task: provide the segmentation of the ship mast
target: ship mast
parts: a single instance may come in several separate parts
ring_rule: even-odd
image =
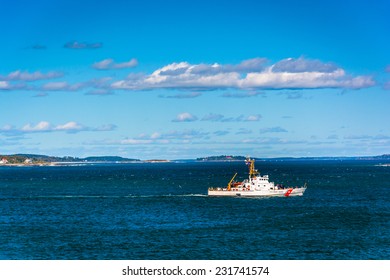
[[[255,160],[253,159],[247,158],[246,160],[246,164],[249,165],[249,178],[252,178],[259,174],[258,170],[255,169],[255,163],[254,165]]]

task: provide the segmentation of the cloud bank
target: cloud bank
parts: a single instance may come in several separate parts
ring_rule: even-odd
[[[218,122],[255,122],[259,121],[263,117],[259,114],[249,115],[248,116],[240,115],[237,117],[226,117],[222,114],[218,114],[210,113],[211,114],[205,115],[202,119],[201,117],[201,121]],[[198,117],[188,112],[184,112],[177,115],[175,119],[172,120],[172,122],[194,122],[198,120]]]
[[[111,88],[129,90],[156,89],[170,88],[173,89],[199,89],[203,90],[224,89],[304,89],[337,88],[358,89],[372,86],[376,84],[371,76],[354,76],[347,74],[345,70],[332,63],[324,63],[318,60],[312,60],[301,57],[297,59],[291,58],[285,59],[266,67],[267,60],[263,58],[256,58],[243,61],[239,64],[233,65],[228,64],[224,65],[216,63],[212,64],[191,64],[187,62],[172,63],[156,70],[149,75],[145,75],[136,77],[132,76],[112,83]]]
[[[129,74],[124,78],[117,80],[115,75],[102,78],[92,78],[88,81],[71,82],[64,78],[64,73],[57,71],[52,71],[44,73],[39,71],[32,72],[19,70],[0,76],[0,90],[18,90],[59,91],[78,91],[86,89],[87,95],[106,95],[111,94],[116,90],[125,90],[134,91],[138,90],[171,89],[189,91],[193,93],[187,94],[166,95],[165,98],[172,98],[183,99],[201,96],[201,92],[219,90],[233,90],[225,93],[221,97],[236,98],[245,98],[261,95],[266,90],[284,90],[336,88],[341,89],[358,89],[370,87],[376,84],[372,76],[353,76],[333,63],[325,63],[320,60],[301,58],[287,58],[272,64],[266,58],[256,58],[245,60],[237,64],[207,64],[203,63],[197,64],[191,64],[187,62],[174,62],[155,70],[150,74],[145,74],[141,72],[134,72]],[[110,58],[91,64],[94,69],[103,71],[125,69],[136,67],[139,62],[134,58],[124,62],[117,62]],[[96,48],[101,47],[101,43],[80,43],[76,41],[67,43],[67,48]],[[48,81],[42,84],[41,81],[57,79],[62,77],[62,81]],[[384,83],[382,88],[389,89],[389,83]],[[290,98],[300,97],[300,95],[295,95]]]
[[[5,81],[34,81],[50,79],[58,78],[63,76],[63,72],[57,72],[53,71],[46,73],[41,73],[40,71],[32,72],[31,73],[27,71],[26,71],[17,70],[12,72],[5,76],[0,76],[0,80]]]
[[[100,70],[104,70],[119,69],[132,68],[138,65],[138,63],[137,59],[133,58],[129,61],[128,62],[116,63],[113,59],[109,58],[110,59],[105,59],[99,62],[94,63],[92,66],[95,69]]]
[[[95,43],[81,42],[75,41],[71,41],[64,44],[64,48],[71,49],[97,49],[102,47],[104,45],[100,42]]]
[[[91,127],[85,126],[79,123],[72,121],[63,124],[55,125],[50,123],[46,121],[41,121],[36,124],[32,124],[30,123],[26,124],[20,128],[16,128],[13,126],[8,124],[0,128],[0,134],[15,135],[21,134],[38,133],[59,132],[76,133],[84,131],[111,131],[117,128],[112,124],[104,125],[97,127]]]
[[[211,113],[207,115],[206,115],[201,119],[202,121],[221,122],[254,122],[261,121],[259,120],[263,117],[259,114],[256,114],[247,116],[241,115],[237,117],[225,117],[224,115],[220,114],[215,114]]]
[[[187,112],[183,112],[185,113],[178,114],[175,119],[171,120],[174,122],[192,122],[197,120],[198,118],[195,116]]]

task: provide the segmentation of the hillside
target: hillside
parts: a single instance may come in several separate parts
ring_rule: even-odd
[[[32,154],[14,154],[12,155],[0,155],[0,165],[47,165],[55,163],[60,163],[64,164],[69,163],[117,163],[140,162],[140,159],[125,158],[118,156],[92,156],[83,158],[66,156],[62,157],[42,155]],[[255,160],[262,161],[283,161],[324,160],[356,160],[390,161],[390,154],[384,154],[382,155],[374,156],[352,157],[297,157],[299,158],[291,157],[269,158],[254,158]],[[243,161],[247,158],[244,156],[221,155],[219,156],[212,156],[196,158],[195,160],[191,159],[186,161],[200,161],[204,162],[223,161]],[[171,162],[168,160],[158,159],[160,160],[144,160],[144,162]]]
[[[82,162],[87,163],[92,162],[90,163],[97,162],[129,162],[140,161],[139,159],[135,159],[125,158],[117,156],[98,156],[82,158],[66,156],[64,157],[49,156],[45,155],[27,154],[16,154],[12,155],[0,155],[0,164],[32,164],[30,165],[38,164],[48,164],[57,162],[62,163]]]
[[[268,158],[252,158],[259,161],[288,161],[311,160],[383,160],[387,161],[390,160],[390,154],[382,154],[384,155],[372,156],[367,156],[345,157],[336,157],[338,156],[332,157],[288,157]],[[200,161],[241,161],[246,159],[248,157],[240,156],[233,156],[222,155],[218,156],[211,156],[198,158],[195,160]]]

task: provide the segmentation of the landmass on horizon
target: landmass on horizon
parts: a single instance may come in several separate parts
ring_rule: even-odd
[[[128,163],[146,162],[153,163],[161,163],[179,160],[197,162],[214,162],[221,161],[225,162],[234,161],[243,161],[248,157],[242,156],[226,155],[202,157],[194,159],[178,159],[174,160],[160,159],[145,159],[145,160],[130,158],[126,158],[118,156],[93,156],[82,158],[78,157],[66,156],[61,157],[44,155],[30,154],[14,154],[12,155],[0,155],[0,166],[24,166],[47,165],[63,165],[79,163],[89,164],[100,163],[119,163],[123,164]],[[390,154],[382,154],[384,155],[370,156],[340,157],[287,157],[265,158],[258,158],[254,157],[255,160],[262,161],[281,161],[304,160],[386,160],[386,161],[390,160]]]

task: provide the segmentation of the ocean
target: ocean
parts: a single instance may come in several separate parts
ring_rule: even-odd
[[[292,186],[307,183],[308,187],[303,197],[246,198],[234,197],[207,197],[208,186],[224,186],[237,171],[239,180],[248,176],[244,162],[181,162],[159,163],[107,164],[73,166],[41,167],[0,167],[0,259],[79,260],[177,260],[192,259],[196,260],[251,259],[289,260],[390,259],[390,166],[381,166],[375,161],[361,161],[312,160],[308,161],[258,161],[255,166],[263,174],[268,174],[273,182]]]

